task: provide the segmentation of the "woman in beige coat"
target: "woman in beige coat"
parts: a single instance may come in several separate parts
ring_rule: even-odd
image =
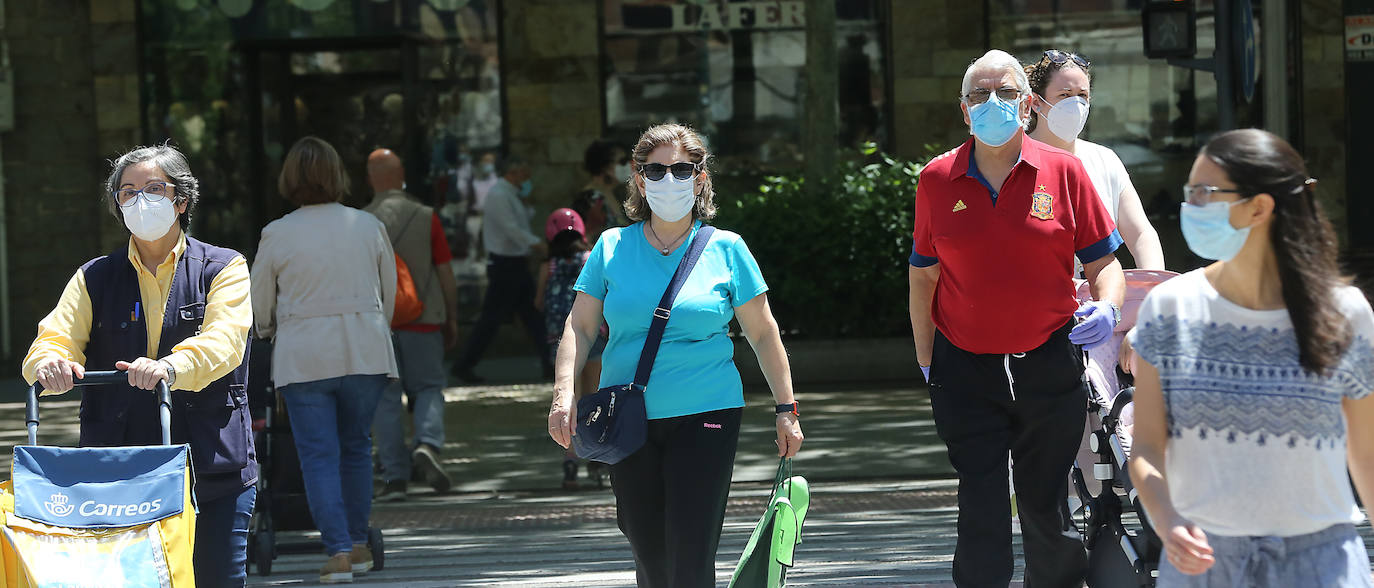
[[[372,494],[370,425],[387,380],[398,375],[389,329],[396,284],[394,255],[383,225],[374,216],[338,203],[349,187],[339,155],[328,143],[314,136],[298,140],[286,157],[277,187],[284,197],[301,207],[264,227],[251,274],[251,293],[258,336],[274,338],[272,377],[287,407],[304,477],[309,507],[329,557],[320,574],[321,583],[351,582],[353,574],[371,570],[373,558],[366,544]]]

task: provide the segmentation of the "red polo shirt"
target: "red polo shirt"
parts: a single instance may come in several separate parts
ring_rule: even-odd
[[[915,224],[911,266],[941,265],[931,310],[935,326],[958,348],[975,353],[1013,353],[1029,351],[1043,344],[1054,331],[1065,324],[1077,307],[1073,277],[1075,255],[1086,264],[1114,252],[1123,242],[1080,161],[1074,155],[1023,136],[1020,158],[999,191],[993,188],[978,170],[973,155],[974,139],[932,160],[921,172],[915,199]]]

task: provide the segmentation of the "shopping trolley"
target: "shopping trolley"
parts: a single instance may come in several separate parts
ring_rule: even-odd
[[[162,446],[66,448],[37,445],[40,383],[29,386],[26,402],[27,445],[15,446],[11,480],[0,484],[0,560],[3,564],[0,587],[74,587],[119,586],[143,588],[194,588],[193,559],[195,514],[189,446],[171,444],[171,394],[164,381],[157,386]],[[75,383],[79,386],[127,383],[125,371],[89,372]]]

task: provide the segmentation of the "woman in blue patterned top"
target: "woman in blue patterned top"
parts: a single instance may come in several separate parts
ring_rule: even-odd
[[[1137,351],[1134,452],[1128,466],[1142,502],[1166,548],[1157,585],[1199,587],[1371,587],[1370,561],[1353,524],[1363,520],[1347,480],[1352,479],[1365,504],[1374,504],[1374,322],[1369,302],[1337,272],[1337,240],[1316,199],[1302,158],[1282,138],[1250,128],[1219,134],[1203,148],[1192,168],[1181,213],[1182,232],[1194,253],[1217,262],[1159,285],[1145,298],[1131,341]]]
[[[755,260],[739,235],[719,229],[715,231],[671,307],[671,313],[645,392],[649,436],[644,446],[610,468],[619,526],[631,545],[640,587],[703,587],[715,585],[715,557],[728,495],[744,403],[741,379],[733,360],[734,344],[728,336],[730,320],[736,318],[759,360],[776,402],[777,455],[795,456],[802,442],[787,358],[765,294],[767,287]],[[574,377],[582,368],[604,318],[609,325],[610,337],[602,356],[601,387],[631,382],[658,302],[700,226],[715,214],[707,151],[698,134],[686,127],[669,123],[647,129],[632,150],[634,169],[625,211],[636,224],[604,231],[588,258],[574,289],[578,292],[557,354],[554,396],[549,416],[549,434],[564,448],[571,444]]]

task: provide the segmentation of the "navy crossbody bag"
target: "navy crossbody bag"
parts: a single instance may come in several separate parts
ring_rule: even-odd
[[[572,438],[573,446],[579,457],[609,464],[615,464],[636,451],[646,442],[647,418],[644,394],[670,315],[673,302],[701,255],[715,228],[704,224],[697,232],[677,268],[653,316],[633,381],[629,384],[605,387],[579,400],[577,406],[576,434]]]

